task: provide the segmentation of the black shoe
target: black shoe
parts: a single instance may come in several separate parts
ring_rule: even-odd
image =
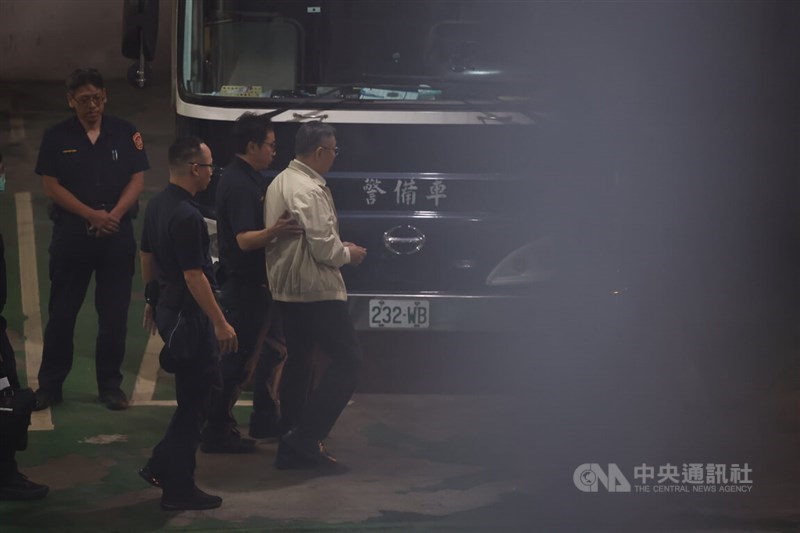
[[[33,410],[36,411],[40,411],[62,402],[62,391],[52,391],[39,388],[35,393],[35,399],[36,401]]]
[[[252,439],[244,438],[234,429],[221,439],[215,436],[207,434],[204,437],[200,447],[202,452],[207,453],[221,453],[236,454],[251,453],[255,451],[256,441]]]
[[[281,470],[288,470],[314,468],[312,467],[314,466],[301,455],[293,450],[293,449],[281,441],[278,447],[275,459],[273,464],[276,469]]]
[[[110,410],[118,411],[127,409],[129,406],[129,402],[127,396],[121,389],[117,388],[118,389],[112,389],[101,391],[99,395],[100,401]]]
[[[276,416],[257,416],[254,412],[250,417],[249,436],[256,439],[278,439],[289,430],[282,427]]]
[[[141,478],[151,485],[158,488],[162,488],[162,481],[160,476],[154,473],[149,465],[145,465],[144,467],[138,470],[138,473]]]
[[[282,470],[291,469],[300,469],[313,468],[327,470],[334,472],[343,472],[349,470],[345,466],[340,464],[332,454],[328,453],[322,441],[304,441],[297,437],[293,431],[281,438],[274,464],[275,468]]]
[[[5,480],[0,483],[0,500],[14,500],[18,501],[29,500],[37,500],[45,497],[49,490],[48,486],[32,482],[23,474],[18,472],[13,476]]]
[[[161,508],[170,511],[199,510],[204,510],[218,508],[222,502],[222,498],[217,496],[211,495],[204,492],[195,486],[188,491],[171,491],[165,490],[162,495],[161,502]]]

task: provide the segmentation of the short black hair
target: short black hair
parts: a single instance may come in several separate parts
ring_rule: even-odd
[[[270,118],[267,114],[258,114],[251,112],[245,112],[238,118],[234,124],[233,136],[235,145],[234,147],[236,154],[246,154],[248,142],[253,142],[260,146],[265,142],[269,132],[274,131]]]
[[[66,85],[68,92],[74,92],[79,88],[86,85],[92,85],[98,88],[104,88],[104,81],[100,72],[96,69],[76,69],[66,78]]]
[[[302,155],[310,154],[316,148],[321,145],[322,141],[336,135],[336,131],[334,127],[320,121],[311,121],[303,124],[298,131],[295,138],[295,155]]]
[[[196,162],[199,157],[202,157],[202,147],[203,141],[197,137],[184,137],[176,140],[169,148],[168,155],[169,165],[175,167],[192,162]]]

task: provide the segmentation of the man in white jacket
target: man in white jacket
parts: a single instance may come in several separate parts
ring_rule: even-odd
[[[336,459],[326,451],[322,441],[329,433],[356,388],[361,362],[361,351],[347,304],[347,293],[339,268],[347,264],[358,266],[366,256],[366,249],[351,243],[341,241],[333,198],[322,175],[329,171],[338,153],[334,127],[320,122],[309,122],[300,127],[295,140],[296,158],[276,177],[268,188],[265,203],[265,225],[270,226],[287,210],[304,230],[303,238],[276,241],[266,254],[268,280],[273,299],[279,303],[283,319],[288,355],[282,378],[280,396],[282,421],[293,429],[281,439],[274,465],[280,469],[316,467],[337,468]],[[312,355],[316,345],[326,352],[331,362],[317,387],[309,394],[312,372]]]

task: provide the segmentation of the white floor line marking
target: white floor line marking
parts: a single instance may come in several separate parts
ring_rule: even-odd
[[[162,407],[177,406],[176,400],[148,400],[139,402],[135,405],[140,406],[158,406]],[[252,400],[240,400],[236,402],[236,406],[243,406],[247,407],[252,406]]]
[[[136,405],[148,405],[147,402],[152,400],[155,390],[158,377],[159,363],[159,354],[164,344],[159,335],[149,336],[138,374],[136,380],[132,397],[132,403]]]
[[[15,193],[19,253],[21,294],[22,302],[22,310],[25,317],[24,326],[24,333],[25,339],[24,346],[28,386],[34,389],[38,388],[38,371],[41,361],[41,355],[43,343],[43,335],[38,277],[32,202],[30,192]],[[30,430],[54,430],[50,408],[32,413]]]

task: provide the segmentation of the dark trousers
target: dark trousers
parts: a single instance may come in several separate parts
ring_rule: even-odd
[[[108,237],[99,238],[87,235],[84,224],[78,224],[72,218],[55,225],[51,242],[49,269],[51,284],[49,307],[49,319],[45,330],[41,365],[38,376],[40,389],[59,392],[71,368],[73,360],[73,339],[76,319],[83,302],[93,273],[96,281],[95,306],[98,316],[98,332],[95,351],[96,379],[100,391],[119,388],[122,382],[121,366],[124,357],[127,321],[136,248],[130,219],[124,219],[118,233]]]
[[[282,417],[290,425],[296,427],[297,434],[302,438],[317,441],[326,437],[354,392],[357,385],[362,359],[361,349],[346,303],[342,301],[323,301],[311,303],[280,302],[288,355],[282,376],[280,392]],[[317,345],[330,357],[330,363],[316,388],[310,392],[312,375],[312,357]]]
[[[278,409],[268,389],[267,383],[274,369],[280,362],[280,354],[265,343],[258,342],[263,338],[271,298],[267,286],[230,276],[225,282],[222,288],[220,303],[228,321],[237,333],[240,351],[224,355],[221,362],[222,389],[212,405],[206,433],[210,439],[223,438],[235,428],[237,423],[232,410],[240,395],[242,387],[248,378],[246,366],[259,349],[260,353],[253,379],[253,400],[254,416],[277,421]]]
[[[12,387],[19,388],[20,384],[18,378],[16,367],[15,354],[7,335],[7,323],[4,317],[0,316],[0,358],[2,358],[2,368],[0,375],[8,378]],[[15,456],[18,447],[13,443],[15,439],[7,438],[0,438],[0,480],[8,479],[18,472]],[[0,314],[4,310],[7,296],[7,286],[6,267],[2,234],[0,234]]]
[[[194,486],[195,455],[200,441],[201,431],[206,422],[213,396],[218,393],[221,383],[216,343],[211,323],[201,310],[196,308],[190,312],[184,311],[183,316],[198,321],[199,331],[204,332],[198,348],[196,365],[188,370],[182,370],[175,373],[175,382],[177,407],[163,438],[155,447],[147,466],[162,480],[165,490],[185,491]],[[159,332],[166,343],[169,334],[169,326],[176,323],[176,313],[160,307],[157,311],[157,321]]]
[[[2,371],[0,375],[7,376],[12,387],[19,388],[19,382],[16,370],[15,355],[6,333],[6,323],[4,318],[0,315],[0,356],[2,356]],[[16,442],[17,438],[12,435],[2,435],[0,438],[0,481],[11,478],[18,472],[15,458],[15,454],[17,450]]]

